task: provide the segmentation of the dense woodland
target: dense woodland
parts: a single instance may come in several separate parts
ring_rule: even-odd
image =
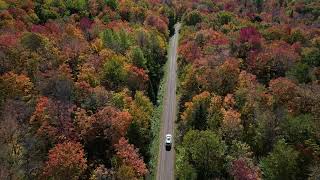
[[[163,67],[166,62],[167,44],[177,18],[182,24],[179,47],[178,72],[179,77],[178,96],[179,110],[174,148],[176,149],[176,178],[183,180],[227,179],[244,180],[268,179],[273,180],[320,179],[320,2],[316,0],[108,0],[0,0],[0,179],[88,179],[92,180],[109,179],[129,180],[143,178],[153,171],[149,163],[153,155],[150,150],[151,143],[157,136],[151,127],[155,108],[159,105],[157,97],[160,82],[164,73]]]
[[[154,108],[157,104],[157,98],[159,83],[163,75],[163,66],[166,62],[167,44],[174,21],[174,11],[167,4],[157,0],[0,0],[0,179],[57,179],[89,179],[93,180],[102,179],[140,179],[150,173],[148,165],[151,155],[149,150],[153,135],[150,126]]]
[[[183,27],[181,31],[179,54],[179,76],[180,82],[178,91],[180,95],[177,139],[176,174],[179,179],[224,179],[247,180],[265,179],[270,180],[284,180],[307,179],[315,180],[320,178],[320,16],[320,1],[312,0],[198,0],[189,1],[181,0],[176,2],[176,12],[182,19]]]

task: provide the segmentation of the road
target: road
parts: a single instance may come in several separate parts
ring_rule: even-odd
[[[178,45],[180,24],[176,24],[175,29],[175,34],[170,40],[168,51],[168,57],[169,65],[168,67],[169,69],[166,81],[166,87],[167,87],[164,98],[164,107],[162,115],[161,124],[160,141],[160,147],[157,172],[157,180],[174,180],[175,158],[175,152],[173,147],[170,151],[165,151],[165,135],[170,134],[174,135],[174,124],[176,117],[176,106],[177,104],[176,99],[177,67],[177,51]]]

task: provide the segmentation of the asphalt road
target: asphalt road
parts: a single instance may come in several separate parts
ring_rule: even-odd
[[[179,34],[180,24],[175,24],[175,34],[170,40],[169,49],[168,47],[169,72],[166,81],[167,85],[167,89],[164,98],[164,109],[162,115],[162,120],[160,136],[160,147],[157,172],[157,180],[174,180],[175,156],[174,147],[171,148],[171,151],[166,151],[165,146],[165,135],[170,134],[174,135],[174,124],[176,117],[176,106],[177,104],[176,99],[177,67],[177,53]],[[174,141],[172,145],[174,146]]]

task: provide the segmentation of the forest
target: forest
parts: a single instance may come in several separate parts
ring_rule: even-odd
[[[174,23],[174,10],[169,5],[158,0],[4,0],[0,0],[0,180],[37,179],[64,179],[68,180],[85,179],[95,180],[106,179],[141,179],[150,173],[149,162],[151,158],[150,147],[155,132],[150,131],[154,108],[157,104],[157,98],[160,81],[163,75],[163,67],[166,61],[168,39]]]
[[[175,156],[175,178],[181,180],[211,180],[215,179],[246,180],[316,180],[320,178],[320,1],[316,0],[0,0],[0,180],[48,179],[53,180],[76,180],[80,179],[99,180],[132,180],[145,179],[154,173],[154,157],[157,152],[151,151],[159,132],[153,125],[158,122],[159,91],[166,69],[168,41],[174,32],[174,24],[179,21],[182,25],[180,32],[178,66],[178,110],[174,142]]]
[[[220,179],[253,180],[259,179],[274,180],[285,180],[306,179],[315,180],[320,178],[320,45],[320,1],[304,0],[197,0],[190,1],[177,0],[175,6],[177,15],[181,17],[182,26],[179,53],[179,113],[177,122],[176,167],[176,178],[181,179]]]

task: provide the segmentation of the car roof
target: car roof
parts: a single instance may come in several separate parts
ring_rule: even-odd
[[[172,136],[170,135],[166,135],[165,142],[167,143],[171,143],[172,140]]]
[[[171,139],[172,135],[170,134],[166,134],[167,139],[169,136]]]

